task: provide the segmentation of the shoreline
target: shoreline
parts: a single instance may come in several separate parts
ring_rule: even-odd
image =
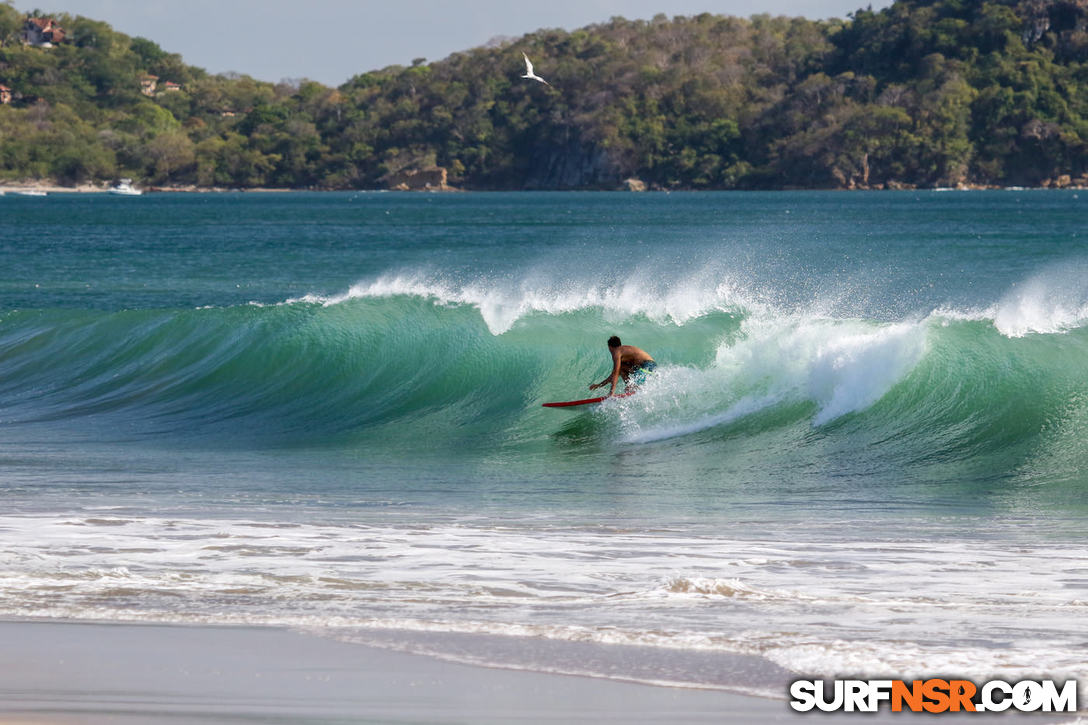
[[[418,723],[644,723],[798,722],[807,717],[821,723],[894,723],[932,717],[907,713],[795,713],[786,702],[716,690],[671,688],[613,680],[460,664],[422,655],[345,642],[283,628],[250,626],[112,623],[69,620],[0,620],[0,725],[53,725],[115,723],[235,723],[240,721],[331,723],[353,722]],[[1074,722],[1079,714],[1041,715],[949,713],[942,720],[974,722]]]
[[[882,192],[1025,191],[1087,191],[1088,186],[1034,186],[1030,187],[969,185],[958,187],[845,188],[817,188],[747,189],[650,189],[639,191],[620,188],[612,189],[510,189],[506,190],[453,188],[387,189],[308,189],[249,187],[235,188],[187,186],[173,187],[136,187],[145,194],[288,193],[443,193],[462,193],[579,192],[638,194],[705,193],[827,192],[831,193]],[[17,195],[29,192],[35,194],[107,194],[111,184],[81,184],[74,186],[65,186],[48,182],[0,182],[0,196],[7,194]]]
[[[127,624],[73,621],[9,620],[0,623],[0,723],[124,723],[231,722],[253,719],[288,722],[479,723],[532,722],[719,722],[732,713],[738,722],[775,720],[790,716],[787,703],[711,690],[688,690],[572,676],[482,667],[444,661],[432,657],[343,642],[276,627],[219,625]]]

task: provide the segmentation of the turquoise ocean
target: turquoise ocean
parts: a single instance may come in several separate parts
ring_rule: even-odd
[[[114,197],[73,194],[0,199],[0,617],[277,626],[469,663],[785,697],[791,678],[818,676],[1088,677],[1088,192],[1007,190],[834,193],[240,193]],[[543,402],[582,398],[610,369],[605,341],[613,333],[653,354],[660,366],[637,395],[585,409],[545,409]]]

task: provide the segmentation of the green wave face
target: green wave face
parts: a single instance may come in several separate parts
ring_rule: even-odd
[[[433,293],[383,291],[327,300],[297,300],[270,306],[106,312],[55,310],[6,312],[0,327],[0,393],[7,425],[94,429],[102,436],[168,441],[193,439],[226,446],[299,445],[355,449],[374,455],[406,455],[476,461],[497,455],[538,464],[588,452],[627,451],[647,467],[729,462],[739,474],[790,484],[811,469],[858,478],[902,475],[923,483],[1009,479],[1038,483],[1079,484],[1088,457],[1082,434],[1088,427],[1088,329],[1074,326],[1055,332],[1010,335],[992,316],[941,314],[892,323],[715,303],[681,318],[635,311],[624,315],[601,301],[562,306],[523,305],[502,317],[482,303]],[[607,337],[617,331],[629,342],[646,347],[662,365],[637,395],[593,408],[559,411],[540,407],[542,402],[586,397],[588,384],[608,373]]]

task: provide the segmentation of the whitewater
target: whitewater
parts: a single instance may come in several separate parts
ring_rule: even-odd
[[[949,193],[587,194],[326,194],[155,196],[134,200],[57,196],[55,225],[39,229],[40,208],[5,198],[9,223],[0,228],[0,568],[0,617],[266,625],[477,664],[784,697],[786,683],[800,676],[1076,677],[1086,683],[1088,399],[1088,256],[1082,222],[1088,201],[1072,190]],[[649,351],[661,366],[637,395],[578,411],[544,409],[541,402],[578,398],[608,370],[606,340],[612,333]]]

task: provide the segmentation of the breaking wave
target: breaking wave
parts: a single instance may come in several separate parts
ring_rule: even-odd
[[[0,315],[0,392],[6,425],[104,418],[115,435],[328,440],[410,428],[437,449],[530,445],[567,431],[630,446],[677,439],[693,444],[712,444],[724,435],[755,436],[787,430],[850,436],[899,460],[962,460],[1017,448],[1046,449],[1048,439],[1068,444],[1059,465],[1070,470],[1086,451],[1068,433],[1088,426],[1088,287],[1075,277],[1032,279],[987,310],[941,310],[894,321],[843,317],[817,310],[782,309],[712,279],[654,288],[631,280],[608,287],[463,284],[401,274],[361,283],[338,296],[310,295],[273,304],[179,310],[17,310]],[[540,402],[583,397],[588,383],[603,376],[609,363],[603,341],[615,332],[651,351],[662,366],[639,395],[572,415],[541,409]]]

